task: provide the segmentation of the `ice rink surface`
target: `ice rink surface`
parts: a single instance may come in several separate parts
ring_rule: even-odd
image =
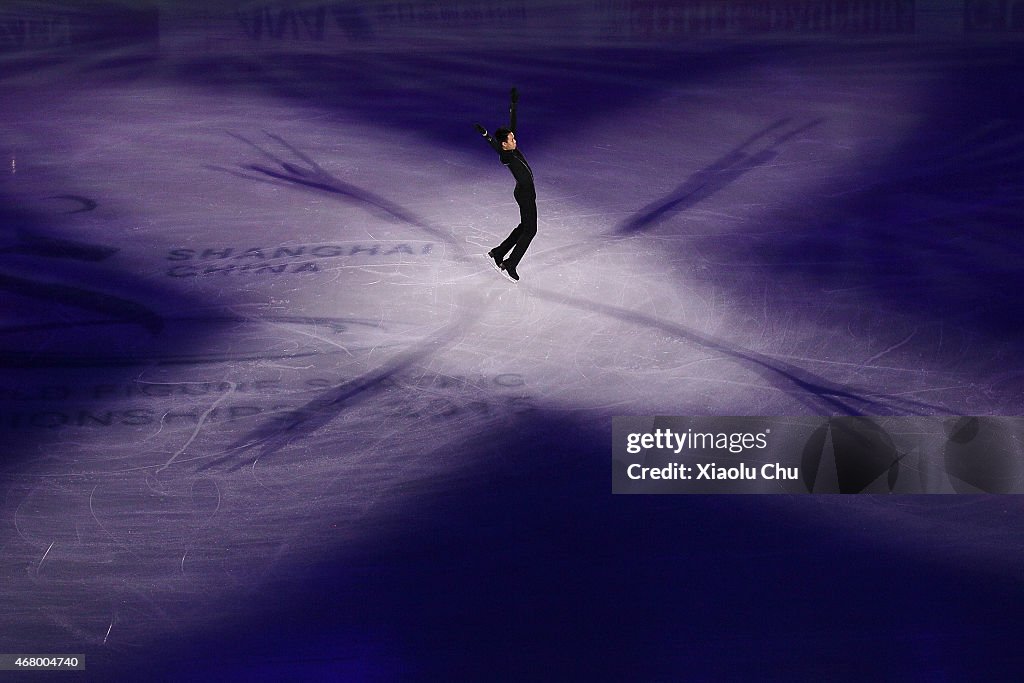
[[[154,53],[89,52],[44,59],[6,58],[0,71],[0,285],[4,299],[0,346],[0,652],[84,653],[88,680],[893,680],[962,680],[1017,670],[1022,577],[1021,502],[1014,496],[611,496],[611,417],[619,415],[1010,415],[1021,413],[1024,166],[1020,51],[1015,45],[735,42],[694,47],[494,45],[469,41],[441,51],[386,45],[330,55],[297,49],[247,55],[165,45]],[[513,285],[494,273],[484,256],[518,222],[511,177],[472,127],[503,125],[512,84],[521,90],[517,138],[537,177],[539,230]],[[1023,448],[1014,434],[1005,444],[1012,459]]]

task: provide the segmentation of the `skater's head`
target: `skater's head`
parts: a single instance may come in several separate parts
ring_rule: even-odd
[[[516,150],[516,142],[514,133],[507,128],[501,127],[496,130],[494,136],[495,140],[499,142],[503,150],[507,151]]]

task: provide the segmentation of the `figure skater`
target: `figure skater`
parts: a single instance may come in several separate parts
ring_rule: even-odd
[[[521,151],[518,150],[515,134],[518,93],[516,88],[512,88],[510,95],[510,121],[507,128],[499,127],[492,138],[483,126],[476,124],[476,128],[498,154],[502,163],[509,169],[516,181],[514,196],[520,210],[520,223],[501,244],[487,252],[487,256],[494,261],[495,268],[515,283],[520,279],[516,268],[537,232],[537,218],[536,195],[532,171]]]

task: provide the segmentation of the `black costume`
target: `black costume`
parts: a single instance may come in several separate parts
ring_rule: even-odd
[[[482,127],[478,126],[486,140],[499,155],[501,162],[509,169],[516,181],[514,196],[520,211],[520,223],[500,245],[488,252],[488,256],[494,259],[499,268],[505,271],[514,279],[518,280],[516,268],[537,232],[537,217],[536,194],[532,170],[523,155],[518,149],[512,150],[502,149],[502,142],[489,135]],[[518,98],[517,91],[513,88],[511,97],[509,130],[514,134],[516,127],[516,110]]]

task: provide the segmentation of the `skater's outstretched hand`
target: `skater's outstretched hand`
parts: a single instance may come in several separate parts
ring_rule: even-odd
[[[478,132],[482,135],[486,137],[488,133],[486,129],[480,124],[475,124],[475,127]]]
[[[519,99],[519,95],[516,87],[512,87],[510,94],[510,99],[513,104],[517,103]]]

